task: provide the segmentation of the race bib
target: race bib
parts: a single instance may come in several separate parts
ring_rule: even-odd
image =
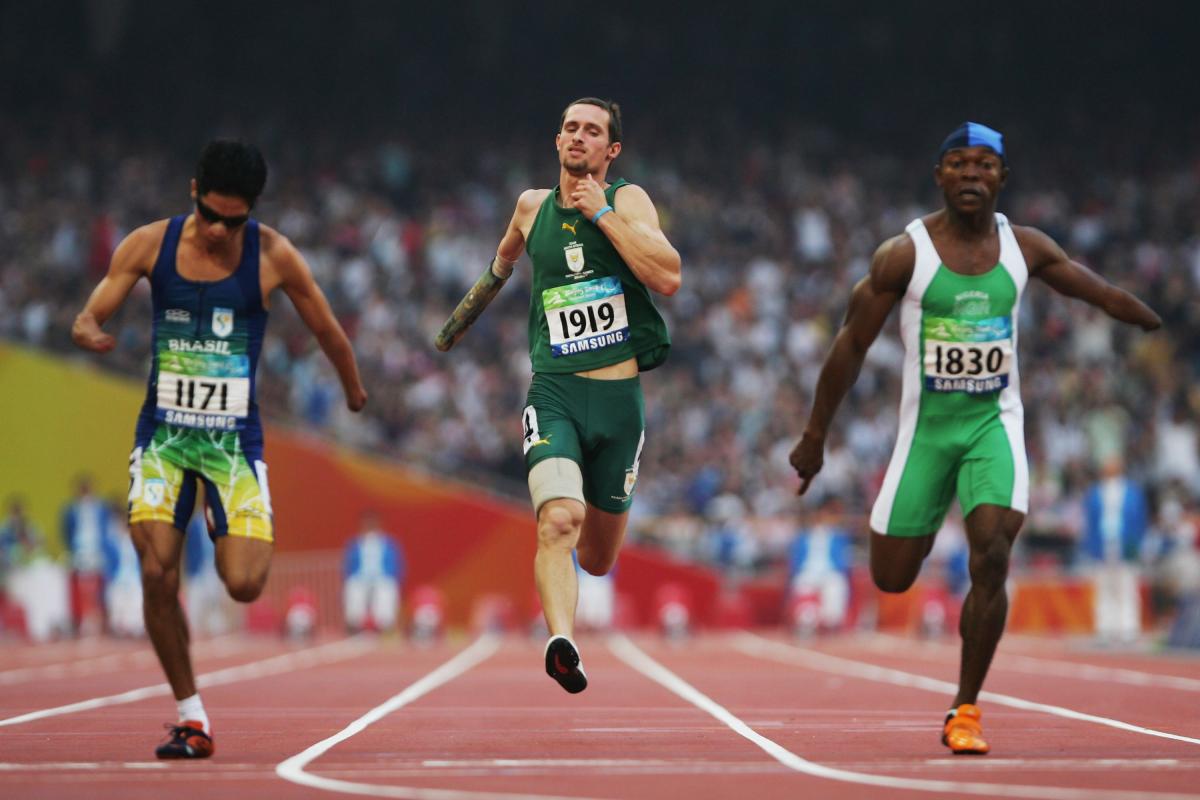
[[[928,318],[924,320],[924,367],[925,388],[930,391],[980,394],[998,391],[1008,386],[1013,360],[1013,343],[1011,317],[997,317],[988,319],[971,321],[958,319]]]
[[[160,354],[157,388],[158,417],[170,424],[195,428],[232,430],[249,414],[250,400],[250,385],[248,357],[244,355],[223,355],[169,352]]]
[[[543,306],[550,337],[550,346],[554,358],[598,350],[630,341],[630,334],[623,290],[619,278],[610,276],[572,285],[566,285],[545,290],[542,295]]]

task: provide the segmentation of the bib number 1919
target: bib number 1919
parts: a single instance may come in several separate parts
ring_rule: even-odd
[[[561,329],[561,339],[566,340],[575,339],[586,335],[610,330],[617,319],[612,304],[605,302],[594,305],[590,304],[580,307],[558,310],[557,315],[557,321]]]

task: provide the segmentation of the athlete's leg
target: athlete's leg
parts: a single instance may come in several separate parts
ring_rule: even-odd
[[[1021,512],[993,504],[982,504],[975,507],[965,519],[970,550],[969,565],[971,588],[964,602],[960,619],[960,632],[962,644],[959,690],[953,705],[975,704],[1005,624],[1008,604],[1005,583],[1007,578],[1011,548],[1026,516]]]
[[[924,560],[931,550],[934,542],[935,530],[926,535],[912,536],[887,536],[873,530],[870,539],[870,562],[873,581],[880,590],[891,593],[902,593],[911,587],[918,575]]]
[[[197,694],[189,651],[189,633],[185,617],[179,601],[180,562],[184,540],[182,532],[168,523],[159,521],[133,522],[130,532],[141,566],[144,618],[146,630],[177,701]]]
[[[598,576],[606,575],[612,568],[615,563],[624,538],[628,519],[628,511],[614,513],[602,510],[589,503],[576,549],[580,567],[588,573]]]
[[[236,601],[248,603],[258,598],[266,582],[273,550],[273,542],[240,536],[224,535],[216,538],[215,548],[217,570],[230,596]]]
[[[537,525],[537,549],[535,559],[535,580],[550,635],[572,636],[576,606],[578,601],[578,584],[571,553],[579,541],[585,515],[584,503],[576,499],[561,497],[545,501],[538,510]]]

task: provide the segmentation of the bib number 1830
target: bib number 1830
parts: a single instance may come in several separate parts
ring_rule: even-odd
[[[1005,354],[1001,347],[986,347],[937,344],[934,348],[934,367],[933,371],[936,375],[977,377],[986,374],[993,375],[1000,372],[1005,360]]]

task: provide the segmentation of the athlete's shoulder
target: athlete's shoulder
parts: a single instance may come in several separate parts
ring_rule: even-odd
[[[153,267],[163,242],[170,219],[162,219],[135,228],[119,243],[113,255],[112,265],[115,270],[131,270],[148,273]]]
[[[154,221],[137,227],[128,234],[123,241],[139,246],[145,246],[152,245],[157,248],[164,238],[171,219],[167,218]]]
[[[614,194],[614,202],[633,200],[639,202],[651,202],[649,195],[644,188],[637,184],[626,182],[618,186]]]
[[[260,246],[260,251],[264,253],[282,251],[291,249],[295,249],[289,238],[281,232],[259,221],[258,226]]]
[[[914,241],[907,232],[903,232],[884,241],[875,251],[870,268],[871,285],[878,291],[899,291],[906,287],[912,275],[915,266],[916,250]]]
[[[1010,227],[1030,271],[1035,272],[1047,263],[1065,259],[1066,255],[1059,244],[1049,235],[1035,227],[1018,225],[1010,223]]]
[[[267,225],[259,223],[260,258],[267,264],[279,271],[284,272],[304,267],[304,263],[298,249],[285,234]]]
[[[523,191],[519,196],[517,202],[517,210],[523,212],[536,211],[546,199],[551,194],[553,190],[549,188],[531,188]]]
[[[1048,245],[1057,246],[1057,243],[1047,234],[1034,226],[1018,225],[1010,222],[1009,226],[1018,242],[1023,246],[1027,243],[1034,246],[1044,246]]]

